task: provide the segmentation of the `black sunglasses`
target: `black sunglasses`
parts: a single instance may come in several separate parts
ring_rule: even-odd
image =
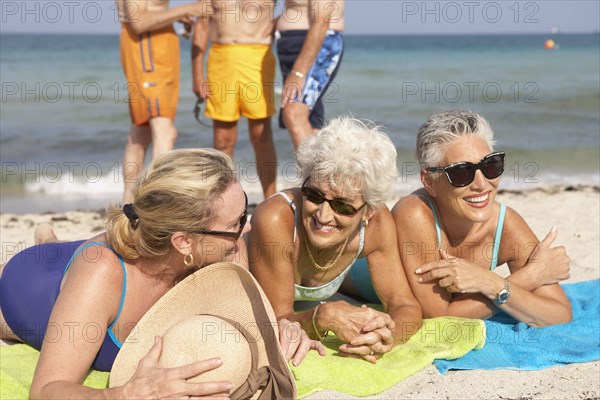
[[[200,230],[192,232],[192,233],[217,236],[230,237],[239,240],[242,234],[242,232],[247,222],[248,218],[248,210],[247,212],[248,204],[248,199],[246,194],[244,191],[245,201],[245,207],[242,215],[239,221],[239,228],[237,232],[216,231],[206,230]]]
[[[301,190],[304,197],[309,201],[315,204],[321,204],[327,202],[333,211],[338,214],[346,216],[353,216],[368,203],[365,203],[357,208],[345,201],[337,198],[331,199],[327,199],[321,192],[316,189],[306,186],[305,186],[309,178],[307,178],[302,185]]]
[[[206,127],[211,128],[213,127],[203,121],[201,117],[202,105],[204,101],[203,97],[198,97],[193,111],[194,112],[194,116],[197,122]]]
[[[477,170],[481,170],[485,178],[490,179],[498,178],[504,172],[504,166],[505,152],[494,152],[482,158],[479,163],[475,164],[470,162],[460,162],[451,164],[444,167],[432,167],[425,169],[429,172],[443,172],[445,173],[450,184],[456,187],[465,187],[473,182]]]

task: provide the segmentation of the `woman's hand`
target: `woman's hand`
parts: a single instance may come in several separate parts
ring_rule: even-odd
[[[554,284],[567,279],[570,277],[570,259],[567,254],[564,246],[550,247],[557,236],[557,228],[552,228],[545,238],[539,243],[531,254],[525,267],[531,269],[534,274],[536,282],[541,286]]]
[[[310,339],[306,333],[301,327],[299,322],[292,322],[284,318],[283,318],[278,321],[280,344],[284,357],[288,361],[293,360],[292,364],[297,367],[305,357],[308,352],[313,349],[317,351],[321,357],[326,355],[324,345],[319,341]]]
[[[378,357],[392,349],[394,343],[393,334],[395,323],[388,314],[375,310],[364,305],[357,307],[344,302],[336,302],[337,311],[342,318],[337,318],[327,328],[333,330],[338,338],[347,342],[339,347],[339,350],[346,356],[358,358],[362,358],[370,362],[375,363]]]
[[[124,398],[148,399],[165,398],[209,398],[213,396],[225,396],[232,388],[231,382],[222,381],[218,382],[193,383],[186,380],[206,372],[222,366],[222,360],[218,358],[213,358],[174,368],[162,368],[158,362],[162,349],[162,338],[157,336],[153,346],[145,357],[140,360],[136,372],[129,382],[123,386]]]
[[[419,274],[418,283],[430,283],[437,280],[438,285],[451,293],[481,293],[490,298],[494,298],[499,289],[503,284],[498,283],[503,280],[503,278],[464,259],[448,255],[444,250],[440,250],[441,260],[427,263],[416,269],[414,273]]]

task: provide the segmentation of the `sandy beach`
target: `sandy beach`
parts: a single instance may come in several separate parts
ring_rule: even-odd
[[[386,391],[370,398],[387,399],[600,399],[600,362],[574,364],[537,371],[498,370],[494,371],[451,371],[443,376],[431,365]],[[498,194],[498,200],[518,211],[530,225],[539,238],[543,238],[553,226],[558,227],[558,236],[555,245],[565,245],[571,260],[571,276],[568,283],[600,278],[600,188],[596,186],[577,186],[573,187],[556,187],[526,191],[504,191]],[[103,210],[92,211],[73,211],[57,213],[25,214],[0,214],[1,262],[5,262],[18,251],[34,244],[33,231],[39,223],[49,223],[54,229],[59,238],[66,240],[85,239],[103,231]],[[344,399],[353,397],[336,392],[322,391],[306,397],[310,399]],[[507,274],[506,266],[499,273]]]

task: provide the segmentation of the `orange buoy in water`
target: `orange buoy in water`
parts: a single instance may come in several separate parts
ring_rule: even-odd
[[[551,39],[549,39],[545,41],[544,46],[545,49],[550,49],[550,50],[555,48],[556,47],[556,43]]]

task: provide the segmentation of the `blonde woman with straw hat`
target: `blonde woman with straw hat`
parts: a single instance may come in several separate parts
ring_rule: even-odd
[[[161,363],[162,340],[158,336],[150,348],[136,354],[134,374],[108,389],[100,390],[82,386],[83,379],[90,368],[109,371],[125,340],[135,343],[139,330],[136,325],[148,310],[178,283],[190,278],[201,278],[193,273],[209,265],[225,261],[245,262],[247,252],[241,235],[251,229],[247,221],[247,198],[236,178],[231,158],[215,150],[175,150],[155,160],[141,176],[134,190],[134,202],[120,207],[109,207],[105,232],[87,241],[44,243],[23,251],[11,259],[4,268],[0,281],[3,337],[19,340],[42,350],[30,390],[31,398],[143,398],[196,397],[228,394],[234,387],[228,376],[218,375],[219,380],[196,382],[191,379],[225,365],[220,353],[212,353],[215,357],[198,355],[197,361],[188,364],[166,365]],[[281,320],[275,338],[282,337],[283,359],[299,363],[311,348],[324,349],[298,329],[296,335],[279,335],[279,331],[298,327]],[[223,304],[239,294],[230,292],[228,297],[214,284],[203,289]],[[282,351],[276,342],[273,348]]]
[[[296,398],[294,379],[279,348],[276,318],[268,300],[256,281],[248,271],[233,263],[216,263],[196,272],[177,285],[161,298],[141,319],[117,356],[110,377],[110,387],[123,385],[134,376],[139,361],[148,352],[155,352],[162,366],[173,367],[190,364],[207,357],[220,357],[223,361],[222,367],[189,380],[194,383],[226,380],[231,382],[232,388],[229,398],[287,399]],[[158,337],[162,337],[162,354],[158,354],[155,344]],[[293,335],[297,332],[282,332],[282,335]]]

